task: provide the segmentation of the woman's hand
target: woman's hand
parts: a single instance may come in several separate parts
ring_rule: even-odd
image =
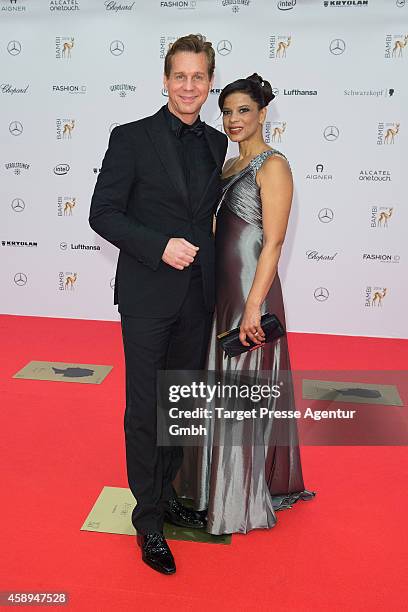
[[[261,310],[259,306],[247,302],[240,326],[240,330],[239,339],[244,346],[250,346],[248,339],[257,344],[262,344],[265,340],[265,335],[260,323],[261,319]]]

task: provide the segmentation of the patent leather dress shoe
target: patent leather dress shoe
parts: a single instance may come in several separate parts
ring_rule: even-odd
[[[138,540],[142,549],[142,560],[153,569],[161,573],[168,575],[175,573],[176,569],[174,558],[162,533],[157,532],[138,536]]]
[[[165,522],[178,526],[189,528],[202,529],[207,525],[204,517],[205,513],[193,510],[184,506],[176,499],[172,499],[166,503],[164,509],[164,518]]]

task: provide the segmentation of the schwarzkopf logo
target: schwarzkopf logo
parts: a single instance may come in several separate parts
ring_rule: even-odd
[[[12,201],[11,206],[12,210],[16,212],[20,212],[24,211],[25,207],[25,201],[19,198],[14,198]]]
[[[121,2],[117,2],[113,0],[106,0],[104,4],[107,11],[119,12],[122,11],[129,11],[133,10],[133,9],[135,2],[130,2],[126,4]]]
[[[19,41],[15,40],[10,40],[7,46],[7,50],[10,55],[14,56],[19,55],[22,49],[21,43]]]
[[[335,126],[331,125],[333,126],[327,126],[324,130],[323,134],[325,139],[330,142],[337,140],[339,136],[339,129]]]
[[[14,283],[18,286],[24,286],[27,284],[28,278],[26,274],[22,272],[19,272],[14,275]]]
[[[277,8],[280,10],[289,10],[293,9],[296,5],[296,0],[278,0],[277,4]]]
[[[49,4],[50,11],[76,11],[80,10],[79,0],[50,0],[50,6]]]
[[[365,90],[345,89],[344,91],[344,95],[349,96],[353,96],[378,97],[376,98],[383,97],[392,97],[395,92],[395,88],[385,88],[380,90],[375,90],[369,89]]]
[[[0,91],[4,94],[8,94],[12,95],[19,94],[24,94],[28,92],[29,85],[27,84],[25,88],[23,87],[19,88],[14,86],[10,84],[1,84],[0,87]]]
[[[334,213],[332,209],[328,208],[322,208],[318,213],[318,219],[323,223],[330,223],[334,218]]]
[[[323,287],[319,287],[315,289],[314,293],[314,297],[317,301],[321,302],[326,301],[329,297],[329,292],[327,288]]]
[[[113,92],[118,93],[120,97],[126,97],[127,93],[133,93],[137,90],[135,85],[127,84],[115,84],[110,86],[109,88],[111,92]]]
[[[22,134],[23,132],[23,125],[18,121],[12,121],[9,126],[9,132],[14,136],[18,136]]]
[[[110,50],[111,54],[115,56],[119,56],[122,55],[125,49],[125,46],[123,42],[119,40],[115,40],[110,43]]]
[[[176,8],[180,10],[184,9],[185,10],[190,10],[195,9],[197,4],[197,0],[174,0],[172,1],[164,1],[160,2],[160,6],[163,8]]]
[[[335,39],[330,42],[329,48],[330,52],[334,55],[339,55],[343,54],[346,48],[346,44],[344,40],[342,39]]]
[[[223,40],[219,41],[217,45],[217,51],[220,55],[224,56],[229,54],[232,50],[232,43],[228,40]]]
[[[59,93],[80,94],[85,94],[87,90],[87,89],[86,85],[66,84],[67,85],[60,84],[58,85],[53,85],[51,90],[55,93]]]
[[[54,174],[59,175],[65,175],[69,172],[70,168],[71,167],[67,164],[59,164],[55,166],[53,170]]]
[[[6,5],[1,7],[1,11],[14,12],[22,12],[26,11],[26,7],[23,3],[24,0],[6,0],[7,4]]]

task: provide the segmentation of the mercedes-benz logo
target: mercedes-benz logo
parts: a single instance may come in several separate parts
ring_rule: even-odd
[[[336,126],[330,125],[332,126],[327,126],[324,130],[323,134],[325,139],[330,142],[336,141],[339,136],[339,130]]]
[[[18,198],[14,198],[16,199],[13,199],[11,205],[12,209],[16,212],[22,212],[25,208],[25,203],[22,199]]]
[[[396,0],[396,5],[397,7],[401,7],[405,6],[406,2],[406,0]]]
[[[26,285],[28,278],[27,280],[27,276],[25,273],[19,272],[14,275],[14,283],[18,286],[22,286]]]
[[[232,45],[230,41],[226,40],[222,40],[218,42],[217,46],[217,50],[219,54],[224,56],[229,54],[232,50]]]
[[[329,296],[329,291],[324,287],[319,287],[315,289],[314,293],[314,297],[317,301],[322,302],[327,300]]]
[[[112,278],[110,281],[110,285],[111,289],[114,289],[115,285],[115,278]]]
[[[7,46],[7,50],[10,55],[15,56],[19,54],[20,54],[22,48],[20,42],[16,40],[10,40]]]
[[[114,56],[118,56],[122,54],[124,51],[125,46],[123,42],[119,40],[115,40],[111,42],[110,47],[110,51]]]
[[[342,54],[345,50],[346,48],[346,44],[344,40],[340,39],[335,39],[330,42],[330,43],[329,47],[330,51],[333,55],[338,55]]]
[[[114,128],[120,125],[119,123],[112,123],[109,128],[109,133],[111,133]]]
[[[67,243],[65,242],[61,242],[60,245],[60,249],[62,250],[66,250],[67,248]]]
[[[322,208],[318,213],[318,219],[323,223],[327,223],[331,222],[334,218],[334,213],[332,209],[328,208]]]
[[[18,121],[14,121],[10,123],[9,128],[10,133],[14,136],[17,136],[22,134],[23,130],[23,125]]]

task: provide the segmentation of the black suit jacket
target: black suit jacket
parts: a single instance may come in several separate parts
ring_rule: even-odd
[[[220,175],[227,148],[227,137],[212,127],[205,125],[205,135],[216,166],[198,205],[191,206],[183,171],[164,112],[162,108],[154,115],[113,129],[92,199],[89,222],[94,231],[120,249],[116,275],[114,303],[118,304],[120,313],[134,316],[153,317],[172,316],[181,305],[187,291],[191,274],[191,265],[181,271],[164,263],[161,258],[170,237],[181,237],[200,247],[199,258],[202,271],[204,294],[207,309],[212,310],[214,306],[214,244],[212,232],[212,219],[221,191]]]

